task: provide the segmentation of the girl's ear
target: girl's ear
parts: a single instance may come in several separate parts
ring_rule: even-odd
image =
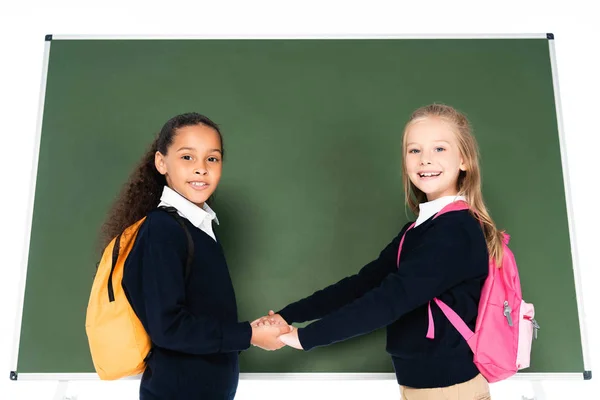
[[[465,164],[463,159],[461,156],[459,168],[462,171],[466,171],[467,169],[466,164]]]
[[[155,154],[155,166],[157,170],[158,170],[160,174],[164,175],[167,173],[166,162],[163,154],[158,151]]]

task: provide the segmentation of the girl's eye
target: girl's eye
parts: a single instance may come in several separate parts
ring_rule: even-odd
[[[410,154],[416,154],[420,151],[417,149],[411,149],[407,152]]]
[[[185,155],[181,157],[182,159],[187,160],[192,160],[192,156],[189,155]]]
[[[208,160],[210,162],[218,162],[220,161],[218,157],[209,157]]]
[[[445,150],[445,148],[441,147],[436,147],[435,151],[438,152],[446,151]]]

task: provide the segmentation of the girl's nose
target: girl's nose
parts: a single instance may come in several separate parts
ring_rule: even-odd
[[[204,166],[200,166],[202,167],[198,167],[194,172],[199,175],[205,175],[209,172],[208,171]]]

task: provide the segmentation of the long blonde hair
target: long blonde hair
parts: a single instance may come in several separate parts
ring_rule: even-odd
[[[414,111],[404,129],[402,151],[403,149],[403,161],[406,155],[406,139],[408,128],[415,122],[429,117],[439,118],[449,124],[456,136],[460,153],[466,167],[466,171],[460,171],[457,184],[459,194],[465,196],[472,214],[479,220],[484,233],[490,258],[495,261],[497,266],[501,266],[502,254],[502,243],[503,237],[502,232],[498,230],[485,205],[481,189],[481,176],[479,162],[479,151],[468,120],[465,115],[450,106],[439,104],[431,104],[420,108]],[[419,204],[427,201],[426,194],[419,189],[411,182],[406,169],[406,161],[402,162],[402,177],[406,203],[416,216],[419,212]]]

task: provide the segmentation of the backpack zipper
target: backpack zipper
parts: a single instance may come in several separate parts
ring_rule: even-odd
[[[534,339],[537,339],[538,335],[538,331],[540,328],[540,327],[535,319],[531,319],[531,322],[533,326],[533,335]]]
[[[512,310],[510,306],[509,305],[508,301],[505,300],[504,303],[504,311],[503,313],[504,315],[507,319],[509,326],[513,327],[513,323],[512,318],[510,314]]]

